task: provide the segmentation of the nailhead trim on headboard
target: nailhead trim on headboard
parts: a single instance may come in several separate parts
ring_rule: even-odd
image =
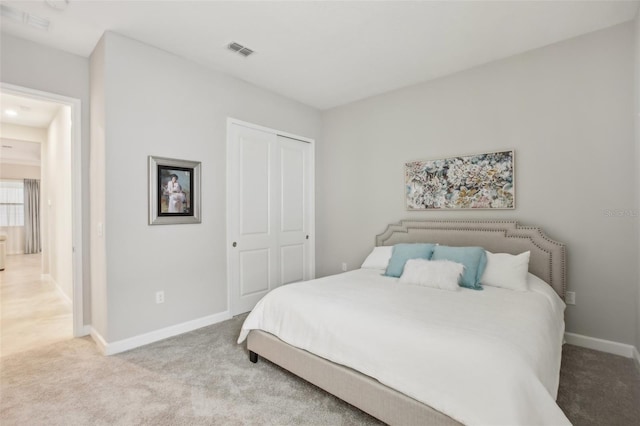
[[[384,232],[376,236],[376,246],[384,245],[397,234],[410,234],[412,230],[441,231],[467,232],[471,234],[482,232],[502,234],[504,238],[504,248],[500,240],[501,251],[514,252],[514,248],[510,248],[510,243],[517,239],[539,250],[548,256],[548,264],[542,274],[538,271],[537,275],[551,285],[563,299],[566,292],[567,277],[566,270],[566,245],[550,238],[539,227],[521,226],[516,221],[496,220],[489,221],[475,220],[404,220],[397,224],[390,224]],[[539,256],[536,251],[532,251],[532,256]],[[543,258],[538,257],[536,261],[541,262]],[[533,257],[530,264],[534,262]]]

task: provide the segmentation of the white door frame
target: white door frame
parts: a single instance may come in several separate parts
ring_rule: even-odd
[[[15,85],[0,82],[0,89],[3,93],[59,103],[70,107],[72,120],[71,135],[71,147],[72,215],[72,268],[73,282],[72,286],[73,292],[72,298],[73,334],[75,338],[89,334],[84,326],[83,285],[83,249],[82,210],[82,177],[81,168],[82,158],[81,154],[82,144],[81,100],[52,93]]]
[[[272,133],[281,136],[309,143],[311,145],[310,156],[310,189],[312,193],[309,202],[309,241],[310,275],[311,279],[315,278],[315,140],[310,138],[301,136],[229,117],[227,119],[226,166],[226,232],[227,254],[227,308],[228,312],[232,312],[231,300],[232,290],[231,286],[232,282],[231,278],[232,274],[230,259],[232,250],[232,241],[229,234],[230,226],[230,207],[231,203],[230,184],[230,146],[232,142],[230,136],[230,127],[235,124],[254,129]]]

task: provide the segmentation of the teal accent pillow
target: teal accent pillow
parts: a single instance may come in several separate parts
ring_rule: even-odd
[[[435,247],[432,258],[434,260],[448,260],[463,264],[465,267],[464,272],[460,280],[459,285],[470,289],[483,290],[480,281],[487,264],[487,259],[485,250],[481,247],[455,247],[439,245]]]
[[[420,258],[429,260],[433,253],[435,245],[426,243],[417,243],[413,244],[398,244],[394,245],[392,255],[390,259],[384,275],[392,277],[400,277],[403,272],[405,264],[407,260]]]

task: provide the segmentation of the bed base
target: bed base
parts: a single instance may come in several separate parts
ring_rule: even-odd
[[[256,364],[259,355],[309,382],[390,425],[425,425],[448,426],[461,424],[450,417],[422,403],[384,385],[372,378],[347,367],[337,364],[287,344],[271,334],[258,330],[253,330],[248,334],[247,345],[250,361]]]

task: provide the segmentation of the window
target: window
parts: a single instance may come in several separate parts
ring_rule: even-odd
[[[24,226],[24,185],[23,181],[4,180],[0,180],[0,226]]]

